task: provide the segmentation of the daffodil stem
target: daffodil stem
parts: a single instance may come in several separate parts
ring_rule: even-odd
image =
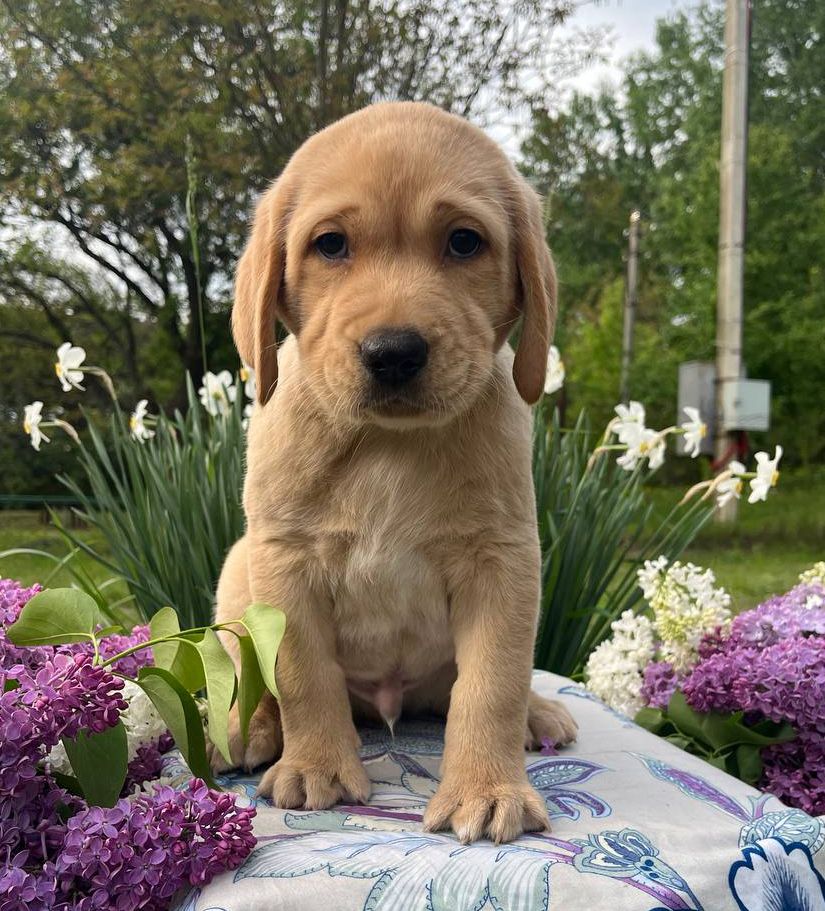
[[[92,366],[82,368],[84,373],[87,373],[99,377],[102,381],[113,402],[117,405],[117,398],[114,386],[110,376],[106,371],[99,367]]]

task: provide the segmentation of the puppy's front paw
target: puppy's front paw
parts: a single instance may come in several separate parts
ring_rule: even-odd
[[[549,739],[557,745],[564,745],[575,741],[578,728],[576,721],[568,710],[561,702],[547,699],[531,692],[529,703],[527,728],[525,738],[525,748],[529,750],[540,749],[545,738]]]
[[[323,751],[312,754],[310,750],[301,758],[286,754],[263,775],[258,790],[259,796],[270,797],[278,808],[292,809],[322,810],[346,799],[360,803],[366,803],[370,795],[370,781],[355,750],[336,756],[324,756]]]
[[[451,827],[461,842],[466,844],[486,836],[497,843],[510,841],[526,831],[539,831],[551,828],[545,803],[527,781],[520,778],[510,781],[481,783],[477,774],[464,776],[457,774],[445,778],[429,803],[423,819],[425,829],[433,832]]]

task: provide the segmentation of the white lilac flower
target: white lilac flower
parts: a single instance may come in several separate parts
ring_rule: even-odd
[[[749,504],[766,500],[769,489],[777,485],[779,474],[777,467],[783,453],[782,446],[776,446],[774,458],[770,460],[766,452],[757,452],[755,456],[757,464],[756,477],[750,480],[751,492],[748,499]]]
[[[620,618],[611,624],[612,637],[599,645],[589,656],[585,670],[587,688],[612,708],[631,717],[643,706],[641,691],[643,680],[643,670],[654,657],[655,649],[651,622],[648,618],[626,610]]]
[[[683,409],[689,420],[684,422],[680,425],[684,435],[685,450],[691,457],[695,458],[700,454],[701,442],[703,438],[707,435],[707,426],[701,419],[698,409],[686,405]]]
[[[799,576],[799,582],[802,584],[819,584],[825,586],[825,561],[820,561],[809,569],[802,572]]]
[[[254,369],[244,363],[239,372],[240,379],[244,384],[244,392],[247,398],[254,401],[256,396],[256,382]]]
[[[42,417],[43,401],[37,401],[25,406],[24,413],[23,426],[25,433],[29,435],[32,447],[39,452],[41,441],[50,442],[49,438],[44,434],[40,428]]]
[[[55,372],[65,393],[74,388],[83,391],[84,387],[80,384],[84,375],[83,369],[79,369],[86,357],[86,352],[82,347],[74,346],[68,341],[62,344],[57,350],[57,361],[55,365]]]
[[[731,476],[719,482],[716,486],[716,490],[718,494],[717,501],[718,508],[724,507],[731,499],[740,499],[743,488],[743,482],[742,477],[746,471],[745,465],[733,459],[728,465],[727,470]]]
[[[704,635],[728,624],[731,618],[729,593],[717,586],[715,576],[711,570],[703,570],[691,563],[683,564],[677,561],[668,567],[666,558],[660,557],[656,562],[647,561],[637,574],[640,586],[653,614],[653,626],[660,640],[659,658],[669,662],[678,670],[684,670],[695,661],[699,644]]]
[[[563,386],[565,379],[565,368],[558,349],[555,345],[551,345],[549,349],[547,361],[547,368],[544,389],[545,394],[551,394],[557,391]]]
[[[213,416],[222,416],[228,414],[231,404],[236,400],[237,390],[232,381],[232,376],[228,370],[223,370],[217,374],[207,371],[203,377],[203,384],[199,390],[199,397],[204,408]]]
[[[146,423],[148,407],[148,399],[142,399],[137,403],[136,407],[129,420],[129,424],[132,437],[139,442],[143,442],[153,437],[156,433],[148,427]]]

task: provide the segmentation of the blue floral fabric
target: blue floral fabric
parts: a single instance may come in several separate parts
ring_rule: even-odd
[[[418,721],[399,725],[393,738],[384,728],[362,729],[362,759],[374,785],[369,806],[339,806],[323,812],[281,811],[259,800],[255,827],[259,845],[240,868],[181,898],[175,911],[599,911],[825,911],[825,820],[791,809],[637,727],[564,678],[537,671],[533,686],[542,694],[565,701],[580,723],[578,742],[555,755],[525,754],[529,778],[546,802],[553,824],[552,832],[524,835],[511,844],[498,846],[484,840],[464,847],[452,835],[423,832],[421,822],[424,806],[437,787],[443,740],[442,723]],[[255,801],[256,778],[236,774],[220,781],[246,800]],[[185,780],[189,773],[174,753],[168,758],[165,775]]]

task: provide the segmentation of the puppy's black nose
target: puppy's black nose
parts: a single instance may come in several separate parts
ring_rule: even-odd
[[[359,349],[362,362],[375,381],[387,387],[398,388],[413,379],[425,366],[428,355],[428,343],[417,331],[410,329],[382,329],[368,335],[361,343]]]

